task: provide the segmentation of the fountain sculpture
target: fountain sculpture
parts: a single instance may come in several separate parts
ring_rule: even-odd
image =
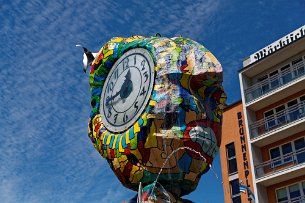
[[[221,142],[221,133],[222,115],[226,97],[222,85],[222,69],[221,65],[211,52],[202,45],[190,39],[182,37],[169,38],[158,36],[152,37],[133,36],[128,38],[113,38],[102,47],[92,63],[90,73],[91,112],[88,130],[89,136],[98,152],[107,160],[112,170],[123,185],[131,190],[139,191],[136,202],[189,202],[180,198],[195,190],[202,175],[209,170],[213,160],[217,153]]]

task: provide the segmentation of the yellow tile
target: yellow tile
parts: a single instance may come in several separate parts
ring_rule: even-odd
[[[116,144],[117,140],[118,135],[117,137],[116,134],[113,142],[112,149],[115,149]]]
[[[154,106],[155,106],[157,102],[154,100],[150,100],[149,105]]]
[[[140,132],[140,128],[138,123],[137,121],[134,125],[134,134]]]
[[[119,152],[124,152],[124,150],[122,146],[122,139],[123,137],[121,135],[119,142]]]
[[[125,136],[126,144],[129,144],[130,142],[129,134],[129,130],[127,130],[125,134],[122,135]]]
[[[107,138],[106,145],[109,146],[111,139],[113,135],[111,133]]]
[[[111,55],[113,54],[113,50],[109,50],[108,52],[104,54],[104,58],[106,58]]]

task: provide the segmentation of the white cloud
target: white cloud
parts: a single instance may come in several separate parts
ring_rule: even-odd
[[[158,32],[165,36],[170,37],[181,35],[188,37],[195,38],[202,36],[202,31],[206,30],[206,32],[210,32],[209,31],[208,25],[213,23],[213,19],[214,15],[219,9],[220,5],[218,1],[194,1],[190,2],[186,1],[179,1],[179,3],[176,1],[170,1],[165,3],[164,1],[153,1],[145,2],[135,0],[137,1],[133,1],[136,6],[143,7],[147,8],[144,10],[138,10],[134,16],[131,16],[131,18],[136,19],[134,21],[130,20],[132,22],[130,25],[131,30],[135,33],[142,33],[145,35],[153,35]],[[136,20],[141,17],[142,20]]]

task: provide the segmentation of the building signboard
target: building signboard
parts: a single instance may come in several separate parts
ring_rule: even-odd
[[[250,60],[248,65],[249,65],[257,61],[262,59],[271,54],[279,50],[296,41],[304,37],[305,35],[305,25],[288,34],[280,39],[265,47],[251,55],[250,56]]]
[[[245,135],[243,121],[242,116],[242,112],[238,112],[237,114],[238,120],[239,133],[241,145],[243,161],[244,171],[245,181],[245,185],[244,185],[247,190],[248,200],[250,202],[252,202],[253,199],[251,197],[252,193],[250,189],[250,182],[248,178],[250,174],[249,169],[250,169],[248,160],[247,155],[248,154],[246,144],[246,137]]]

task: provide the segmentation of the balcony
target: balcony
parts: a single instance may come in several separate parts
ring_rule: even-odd
[[[250,125],[250,135],[251,141],[263,138],[281,129],[286,129],[291,126],[299,124],[299,122],[305,120],[305,102],[301,102],[301,103],[296,104],[277,113],[255,122]],[[296,133],[305,130],[305,125],[299,125],[298,128],[294,128],[293,132],[289,133],[287,131],[284,136],[288,137],[287,136],[291,135],[291,133]],[[279,136],[278,134],[277,139],[278,140],[285,137]],[[270,143],[276,140],[269,139]]]
[[[292,67],[282,71],[264,80],[253,85],[249,88],[245,90],[245,96],[246,104],[253,102],[257,100],[265,95],[269,94],[283,87],[287,86],[297,80],[299,80],[305,78],[305,66],[303,60],[293,65]]]
[[[255,166],[255,170],[256,178],[257,182],[263,185],[268,186],[297,177],[303,175],[305,175],[305,148],[303,148],[299,150],[294,152],[262,163]]]
[[[305,194],[304,196],[300,196],[292,199],[291,200],[287,200],[278,202],[276,203],[305,203]]]

